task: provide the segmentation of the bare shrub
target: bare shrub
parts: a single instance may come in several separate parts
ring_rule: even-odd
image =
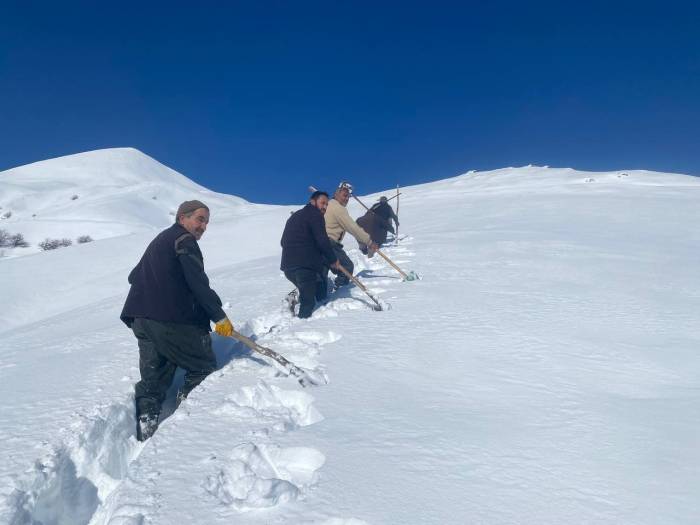
[[[31,246],[24,238],[23,234],[20,233],[9,236],[9,242],[8,247],[18,247],[23,248]]]
[[[72,240],[67,238],[59,239],[55,239],[47,238],[38,244],[39,248],[44,251],[53,250],[62,247],[72,246]]]
[[[13,235],[5,230],[0,230],[0,247],[7,247],[11,248],[22,247],[27,247],[31,245],[25,240],[24,235],[19,233]]]
[[[56,249],[60,247],[60,239],[53,239],[47,238],[38,244],[39,248],[43,251],[47,251]]]

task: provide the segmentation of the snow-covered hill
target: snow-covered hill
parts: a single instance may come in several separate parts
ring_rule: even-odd
[[[700,513],[700,353],[700,280],[697,275],[700,180],[687,176],[638,171],[599,173],[530,167],[469,174],[402,190],[400,213],[402,238],[385,252],[402,267],[420,273],[423,280],[405,283],[378,257],[365,259],[349,238],[346,243],[360,277],[387,308],[376,313],[358,288],[343,289],[306,321],[291,318],[282,303],[290,285],[279,273],[279,238],[290,207],[251,207],[245,215],[217,213],[201,244],[209,274],[236,327],[299,364],[326,376],[329,384],[305,389],[262,358],[229,340],[214,338],[219,367],[163,424],[155,436],[143,445],[134,441],[133,384],[138,379],[138,355],[134,337],[117,319],[127,290],[126,276],[155,232],[147,231],[29,257],[0,260],[4,304],[0,332],[0,523],[172,524],[261,523],[342,525],[379,524],[428,524],[695,523]],[[379,195],[362,197],[369,204]]]
[[[87,235],[96,240],[148,230],[153,231],[162,228],[173,221],[175,210],[182,201],[197,198],[207,202],[214,213],[223,212],[229,217],[247,207],[247,202],[238,197],[212,192],[137,150],[130,148],[117,148],[82,153],[39,162],[0,172],[0,217],[11,214],[0,221],[0,227],[13,234],[21,233],[30,244],[28,248],[4,250],[6,256],[26,255],[39,251],[38,243],[47,238],[69,238],[75,243],[77,237]]]

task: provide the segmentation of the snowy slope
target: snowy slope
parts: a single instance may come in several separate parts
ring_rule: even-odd
[[[182,201],[195,198],[205,201],[215,214],[218,210],[226,210],[229,215],[238,208],[244,208],[248,205],[242,198],[212,192],[137,150],[130,148],[115,148],[82,153],[39,162],[0,172],[0,217],[10,212],[10,217],[0,220],[0,227],[13,233],[22,233],[31,246],[27,248],[4,250],[6,256],[26,255],[39,251],[37,244],[47,238],[69,238],[75,243],[77,236],[86,235],[99,239],[148,230],[153,231],[160,229],[173,221],[175,210]]]
[[[265,207],[242,218],[214,220],[202,242],[206,267],[236,326],[298,364],[328,377],[328,385],[304,389],[265,360],[228,340],[215,339],[219,367],[144,446],[133,440],[132,387],[139,374],[135,339],[117,319],[126,292],[125,277],[154,232],[116,238],[33,257],[0,261],[3,279],[29,283],[25,291],[15,287],[5,303],[0,355],[0,458],[0,523],[273,523],[334,525],[484,523],[696,523],[700,510],[700,355],[700,283],[697,275],[700,180],[692,177],[639,171],[599,173],[529,167],[470,174],[403,190],[400,213],[403,239],[385,251],[402,267],[420,272],[422,281],[404,283],[380,258],[366,259],[346,240],[361,277],[387,308],[375,313],[357,287],[341,291],[308,320],[291,319],[281,303],[290,286],[279,273],[279,237],[290,207]],[[33,275],[50,267],[62,280],[33,283]],[[22,312],[9,305],[20,300]]]

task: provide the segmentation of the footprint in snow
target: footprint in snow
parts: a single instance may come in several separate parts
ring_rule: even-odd
[[[332,331],[302,331],[298,332],[294,332],[293,336],[302,342],[308,344],[324,345],[339,341],[343,337],[340,334]]]
[[[366,296],[359,296],[362,292],[358,290],[357,297],[353,296],[336,299],[318,308],[313,314],[313,318],[317,319],[326,318],[333,318],[338,317],[340,312],[346,311],[367,309],[369,305],[365,300]]]
[[[257,445],[253,443],[243,443],[234,448],[226,464],[208,477],[203,484],[204,489],[223,504],[242,511],[271,507],[298,499],[306,489],[317,481],[317,470],[325,463],[325,456],[315,449],[302,447],[283,448],[272,445]]]
[[[263,381],[259,381],[257,385],[244,387],[226,397],[224,403],[216,410],[217,414],[232,416],[244,421],[265,419],[272,422],[283,430],[311,425],[323,420],[323,416],[313,405],[314,397],[302,391],[292,390],[284,390],[273,385],[269,385]]]

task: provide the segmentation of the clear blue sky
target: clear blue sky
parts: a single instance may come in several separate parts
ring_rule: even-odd
[[[700,174],[700,8],[697,3],[591,2],[291,1],[277,2],[0,2],[0,170],[55,156],[108,147],[133,146],[214,190],[236,194],[255,202],[292,203],[304,201],[308,183],[329,189],[341,179],[353,181],[359,193],[444,178],[475,169],[535,164],[596,170],[642,168]]]

